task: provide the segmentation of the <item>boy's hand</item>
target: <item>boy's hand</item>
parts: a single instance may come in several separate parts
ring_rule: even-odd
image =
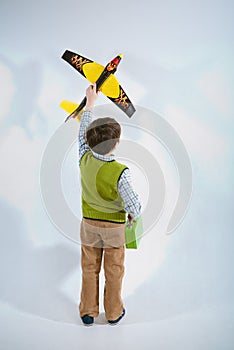
[[[129,214],[128,213],[129,227],[132,228],[133,221],[133,217]]]
[[[97,100],[99,93],[100,92],[96,92],[96,83],[93,83],[95,84],[89,86],[86,90],[86,96],[87,100],[85,108],[87,110],[92,110],[94,106],[96,100]]]

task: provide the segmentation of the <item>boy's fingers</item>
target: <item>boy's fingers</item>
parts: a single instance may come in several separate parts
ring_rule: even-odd
[[[93,90],[96,91],[94,92],[98,94],[99,92],[99,90],[97,90],[96,83],[96,81],[93,85]]]
[[[98,94],[99,92],[100,91],[96,91],[96,83],[95,83],[91,85],[89,85],[89,86],[86,90],[87,93],[91,96],[93,94]]]

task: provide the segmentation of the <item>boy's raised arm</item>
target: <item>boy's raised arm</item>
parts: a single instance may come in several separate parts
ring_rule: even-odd
[[[92,110],[94,106],[95,102],[98,97],[98,93],[96,91],[96,84],[89,86],[86,91],[86,96],[87,100],[86,103],[85,110],[82,114],[80,124],[79,134],[78,139],[79,143],[79,161],[80,161],[84,154],[88,151],[89,151],[89,147],[86,142],[86,130],[88,126],[92,121],[92,117],[93,115]]]
[[[92,111],[93,108],[96,100],[97,100],[99,94],[100,93],[96,91],[96,83],[93,83],[95,84],[89,86],[86,90],[86,97],[87,99],[85,109],[87,111]]]

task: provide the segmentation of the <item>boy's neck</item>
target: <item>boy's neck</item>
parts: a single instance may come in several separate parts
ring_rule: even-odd
[[[110,152],[106,154],[104,154],[104,156],[108,156],[115,155],[111,152],[113,151]]]
[[[109,156],[113,155],[114,157],[114,153],[113,153],[116,149],[118,145],[119,142],[117,142],[112,150],[108,153],[103,156]]]

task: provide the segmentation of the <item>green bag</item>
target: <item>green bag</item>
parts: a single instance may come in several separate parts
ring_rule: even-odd
[[[141,237],[142,237],[143,233],[143,227],[142,218],[140,215],[138,218],[133,220],[132,225],[132,227],[130,227],[129,219],[128,218],[126,223],[125,230],[125,245],[127,249],[137,249],[139,245]]]

